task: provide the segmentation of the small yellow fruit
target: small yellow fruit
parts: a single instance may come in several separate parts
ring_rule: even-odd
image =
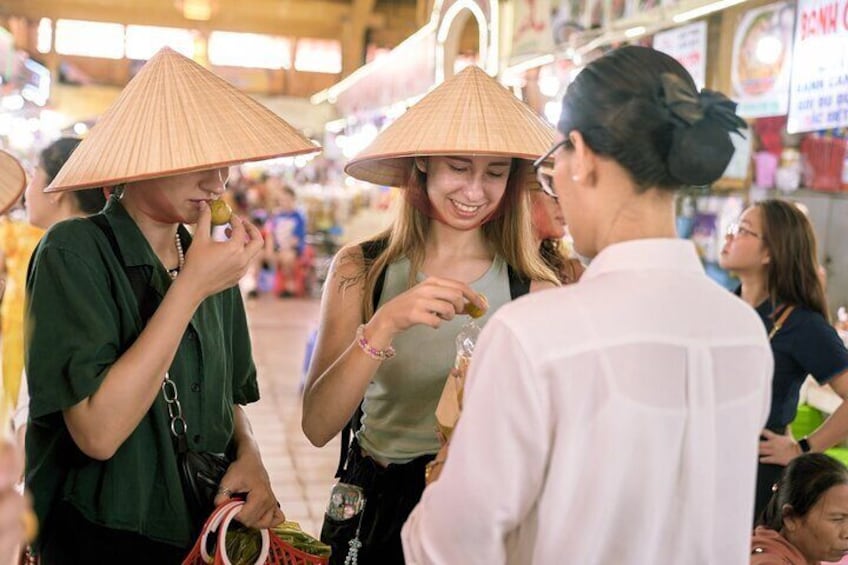
[[[466,303],[462,313],[470,316],[473,318],[479,318],[483,316],[488,309],[488,301],[485,295],[479,293],[479,297],[485,306],[480,307],[470,301]]]
[[[212,225],[222,225],[228,223],[230,220],[233,212],[227,202],[221,199],[217,199],[210,202],[211,220]]]

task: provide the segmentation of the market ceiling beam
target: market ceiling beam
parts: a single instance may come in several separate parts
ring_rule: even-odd
[[[220,30],[263,33],[286,36],[337,39],[341,37],[345,23],[352,20],[357,11],[356,6],[329,0],[213,0],[213,12],[208,20],[200,21],[185,18],[179,8],[180,2],[172,0],[149,0],[142,2],[134,0],[0,0],[0,15],[11,16],[21,16],[35,20],[42,17],[75,19],[208,30]],[[373,12],[373,4],[373,0],[368,0],[372,5],[364,19],[365,28],[381,29],[387,25],[385,15]]]
[[[363,64],[366,41],[366,34],[370,27],[370,17],[373,13],[376,0],[353,0],[352,10],[350,16],[344,24],[342,32],[342,76],[347,76]]]

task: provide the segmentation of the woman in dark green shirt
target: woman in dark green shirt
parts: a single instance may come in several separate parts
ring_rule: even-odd
[[[190,515],[179,474],[169,408],[162,394],[166,372],[176,388],[190,450],[232,454],[232,462],[221,480],[217,504],[236,492],[246,493],[246,503],[237,518],[250,527],[269,527],[283,520],[242,406],[259,398],[243,302],[236,285],[264,243],[256,227],[233,216],[231,238],[222,242],[212,240],[210,202],[222,194],[227,164],[316,149],[287,124],[198,65],[167,49],[153,57],[75,152],[46,191],[120,185],[97,222],[87,219],[68,220],[50,229],[36,250],[28,277],[26,369],[31,396],[26,478],[42,527],[34,548],[44,564],[141,563],[179,563],[187,554],[199,525]],[[145,325],[139,296],[154,296],[158,305]],[[145,103],[143,124],[132,119],[141,100]],[[143,295],[130,281],[146,281]],[[197,224],[193,238],[182,224]],[[217,137],[203,130],[210,120]],[[162,151],[163,139],[172,144],[169,151]]]

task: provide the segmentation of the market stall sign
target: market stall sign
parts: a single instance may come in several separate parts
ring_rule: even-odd
[[[739,104],[737,112],[740,116],[751,118],[786,115],[789,107],[790,73],[792,65],[792,39],[795,11],[792,2],[779,2],[745,12],[735,33],[731,70],[732,96]]]
[[[699,90],[705,87],[706,75],[707,33],[707,21],[700,21],[693,24],[655,34],[653,41],[653,48],[674,57],[692,76]]]
[[[551,27],[551,0],[518,0],[514,5],[514,12],[512,36],[512,59],[519,58],[523,56],[531,56],[550,52],[554,46],[554,39]]]
[[[791,99],[787,127],[790,133],[820,130],[848,126],[848,0],[799,0],[798,8],[799,20],[795,35],[795,44],[791,85]]]
[[[436,47],[436,38],[434,33],[426,33],[413,36],[384,56],[377,64],[372,66],[370,72],[348,89],[339,95],[336,103],[338,111],[343,115],[350,116],[377,110],[425,93],[434,85],[435,67],[434,55]]]

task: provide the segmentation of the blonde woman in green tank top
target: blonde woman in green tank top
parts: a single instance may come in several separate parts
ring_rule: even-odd
[[[325,286],[317,342],[303,397],[303,431],[314,445],[323,446],[340,432],[361,405],[362,415],[341,480],[362,486],[367,500],[363,514],[341,521],[326,517],[321,539],[334,546],[333,563],[343,563],[358,527],[363,546],[359,551],[359,563],[403,563],[399,531],[424,489],[424,465],[440,450],[433,413],[455,354],[454,339],[467,317],[461,314],[469,303],[484,307],[482,293],[488,300],[490,313],[510,299],[509,270],[529,283],[530,292],[558,285],[555,274],[545,266],[536,250],[529,220],[527,187],[532,181],[529,162],[548,148],[554,132],[499,84],[473,66],[434,90],[378,136],[374,143],[346,166],[346,173],[367,181],[403,187],[397,218],[388,230],[375,236],[381,250],[367,259],[360,244],[345,247],[337,255]],[[498,116],[499,128],[485,128],[484,116]],[[442,121],[455,108],[466,109],[449,123]],[[446,147],[463,149],[447,155]]]

